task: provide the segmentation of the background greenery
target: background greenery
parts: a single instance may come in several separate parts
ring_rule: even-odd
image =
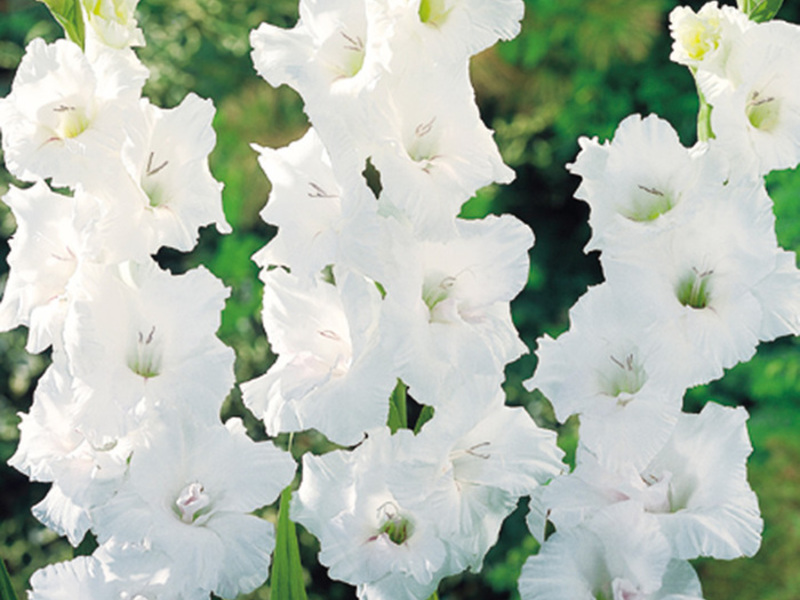
[[[603,280],[596,256],[581,251],[589,236],[586,205],[571,198],[578,181],[563,168],[576,157],[579,135],[611,137],[619,121],[631,113],[657,113],[675,125],[685,145],[693,144],[697,102],[689,71],[668,61],[670,46],[666,15],[677,3],[671,0],[528,0],[522,35],[476,56],[471,73],[484,120],[494,129],[503,157],[518,173],[512,186],[483,189],[464,209],[464,216],[479,217],[489,213],[514,213],[531,225],[536,234],[528,286],[513,305],[515,322],[530,348],[544,332],[554,336],[567,329],[567,310],[588,286]],[[235,232],[225,237],[204,229],[198,249],[187,255],[163,249],[156,258],[177,273],[202,262],[234,289],[218,335],[236,350],[238,382],[263,373],[273,358],[258,319],[260,289],[250,255],[275,233],[257,217],[270,189],[247,142],[279,147],[301,136],[307,124],[299,97],[287,87],[274,90],[255,75],[249,57],[248,31],[264,21],[290,28],[297,19],[296,0],[141,0],[140,22],[148,43],[139,53],[153,74],[144,92],[163,107],[175,106],[189,90],[213,99],[218,109],[214,124],[219,139],[211,160],[212,172],[224,183],[225,212]],[[707,400],[747,406],[754,451],[749,464],[750,480],[760,499],[765,526],[762,548],[756,558],[731,561],[697,561],[707,599],[794,600],[800,597],[800,571],[795,567],[800,553],[800,350],[796,338],[762,346],[752,362],[738,366],[720,380],[687,393],[686,410],[698,411]],[[32,519],[30,509],[47,491],[5,465],[17,445],[17,412],[27,412],[36,380],[48,363],[47,355],[31,356],[24,351],[25,329],[0,334],[0,535],[0,556],[8,566],[21,599],[31,573],[45,564],[72,558],[73,548]],[[523,561],[538,548],[524,527],[525,503],[505,523],[499,544],[490,552],[482,572],[445,579],[439,590],[442,599],[516,599],[515,583]],[[26,43],[37,36],[52,41],[62,34],[43,6],[31,0],[0,0],[0,96],[7,94]],[[536,366],[531,354],[507,368],[509,403],[525,405],[540,425],[559,429],[561,445],[569,451],[576,445],[575,421],[558,428],[547,400],[520,387]],[[782,246],[800,250],[800,173],[782,171],[769,177]],[[329,581],[315,559],[316,541],[300,528],[301,549],[311,599],[353,599],[352,587]],[[264,438],[263,428],[243,409],[236,389],[225,404],[225,415],[244,415],[252,437]],[[322,451],[326,444],[319,436],[305,435],[296,437],[293,452]],[[9,238],[16,226],[4,205],[0,209],[0,238]],[[788,1],[778,17],[799,23],[798,3]],[[0,195],[13,179],[0,169]],[[269,599],[267,585],[246,598]],[[9,250],[6,243],[0,249],[3,259]],[[263,512],[274,519],[274,507]],[[3,281],[8,269],[2,260]]]

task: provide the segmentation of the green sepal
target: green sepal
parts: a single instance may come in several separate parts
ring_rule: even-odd
[[[75,43],[83,50],[85,47],[85,34],[84,23],[80,0],[38,0],[46,5],[55,19],[63,28],[67,39]]]
[[[753,21],[759,23],[768,21],[774,18],[780,9],[784,0],[738,0],[737,3],[739,9],[744,13]]]
[[[291,499],[291,485],[285,488],[281,493],[276,536],[276,543],[271,571],[270,590],[270,596],[272,600],[307,600],[295,524],[289,519],[289,506]]]
[[[0,560],[0,600],[17,600],[17,597],[13,589],[9,575],[3,560]]]
[[[407,402],[406,393],[407,387],[402,381],[398,379],[397,384],[390,397],[389,415],[387,423],[393,435],[398,429],[403,429],[408,427],[407,422]]]

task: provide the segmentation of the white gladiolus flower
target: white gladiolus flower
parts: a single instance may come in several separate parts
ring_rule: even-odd
[[[372,431],[367,439],[352,452],[336,451],[320,456],[304,455],[303,460],[303,481],[293,500],[292,517],[320,539],[319,562],[329,568],[329,576],[357,586],[359,598],[369,600],[415,600],[430,596],[444,576],[454,573],[464,567],[450,567],[445,540],[448,534],[441,526],[446,519],[445,508],[426,501],[432,492],[425,481],[415,481],[396,477],[394,464],[403,460],[404,450],[414,439],[411,430],[400,430],[393,436],[385,428]],[[409,491],[401,501],[394,492],[392,483]]]
[[[528,350],[519,337],[510,317],[509,303],[524,286],[528,275],[528,251],[534,240],[529,227],[510,215],[491,216],[481,220],[457,220],[458,236],[441,242],[397,242],[395,250],[411,267],[383,283],[388,291],[385,304],[383,327],[397,342],[401,371],[400,378],[410,386],[412,394],[419,402],[440,407],[465,380],[485,378],[490,382],[501,383],[505,366]]]
[[[372,31],[367,4],[364,0],[335,0],[324,5],[308,0],[301,0],[299,4],[300,19],[293,29],[288,31],[264,22],[251,33],[254,66],[260,75],[274,87],[287,84],[299,92],[307,104],[312,105],[337,90],[357,91],[373,78],[383,40]]]
[[[40,352],[54,342],[60,345],[63,322],[69,301],[68,284],[78,269],[79,262],[87,258],[99,257],[99,248],[93,248],[92,230],[98,209],[97,202],[78,192],[73,198],[52,192],[44,182],[38,181],[33,187],[23,190],[12,187],[3,200],[12,210],[17,222],[17,230],[10,242],[11,249],[8,259],[10,272],[0,307],[0,329],[8,330],[20,324],[30,326],[27,349],[31,352]]]
[[[7,167],[12,174],[27,181],[51,177],[53,185],[63,186],[92,181],[103,169],[103,165],[117,160],[123,137],[122,129],[127,112],[137,100],[148,72],[131,53],[110,50],[99,53],[93,62],[89,61],[76,44],[62,39],[48,45],[42,39],[35,39],[28,46],[13,83],[11,93],[0,102],[0,128],[3,134],[3,148]]]
[[[256,70],[273,88],[285,84],[296,90],[304,100],[306,112],[326,143],[337,141],[339,151],[330,153],[334,163],[343,163],[350,169],[364,169],[364,159],[359,148],[362,142],[354,139],[350,131],[351,123],[358,120],[366,104],[360,94],[371,87],[384,71],[389,59],[387,40],[392,37],[393,22],[382,14],[377,3],[360,0],[336,0],[324,3],[308,0],[301,0],[299,4],[299,20],[294,28],[287,30],[265,23],[251,32],[252,58]]]
[[[130,460],[128,476],[112,499],[92,511],[93,528],[101,544],[139,544],[164,555],[163,567],[169,569],[170,577],[191,589],[198,588],[226,598],[253,590],[267,578],[270,554],[274,546],[274,532],[271,524],[249,513],[276,500],[280,492],[293,478],[295,465],[291,457],[268,442],[256,443],[248,438],[240,421],[232,420],[226,425],[202,425],[180,414],[167,419],[163,428],[154,429],[150,446],[135,451]]]
[[[588,219],[593,231],[585,250],[613,250],[615,243],[625,239],[650,237],[654,232],[674,227],[694,211],[703,195],[721,189],[725,177],[720,175],[720,168],[715,157],[692,152],[681,145],[678,135],[669,123],[651,114],[643,119],[638,115],[632,115],[620,122],[612,141],[599,144],[597,138],[579,138],[581,149],[574,163],[567,165],[570,172],[583,178],[574,196],[587,202],[592,210]]]
[[[641,468],[648,463],[668,439],[680,413],[685,386],[680,380],[680,374],[670,367],[671,353],[656,336],[649,335],[648,328],[655,316],[643,310],[637,313],[626,309],[625,304],[613,287],[607,283],[590,289],[570,310],[570,330],[554,340],[546,336],[539,339],[537,353],[539,361],[534,376],[524,383],[529,390],[539,388],[549,399],[560,422],[565,422],[570,415],[579,414],[581,443],[597,455],[601,463],[614,466],[630,462]]]
[[[384,270],[380,254],[376,250],[382,243],[380,222],[374,197],[361,177],[342,186],[333,170],[328,153],[315,129],[311,128],[302,138],[283,148],[273,149],[252,145],[260,153],[259,163],[273,186],[268,201],[260,215],[264,221],[279,227],[278,234],[252,258],[261,267],[276,265],[287,266],[295,277],[309,281],[315,280],[326,266],[333,264],[355,269],[376,278]]]
[[[364,131],[357,135],[365,140],[372,161],[380,173],[383,189],[379,201],[397,206],[413,224],[420,237],[439,240],[452,236],[455,230],[455,219],[464,203],[480,188],[493,182],[508,183],[514,179],[514,172],[504,164],[489,129],[481,121],[469,81],[467,68],[465,64],[442,71],[402,71],[383,78],[377,85],[370,105],[374,112],[363,122]]]
[[[145,42],[142,32],[137,27],[137,22],[135,16],[135,10],[139,0],[81,0],[85,22],[88,26],[85,29],[87,36],[87,44],[90,52],[92,44],[99,44],[115,48],[124,48],[132,46],[143,46]]]
[[[86,275],[81,282],[81,297],[75,299],[65,323],[65,348],[76,380],[75,391],[87,402],[84,416],[85,430],[112,434],[126,431],[135,415],[145,408],[179,406],[199,420],[206,422],[218,421],[221,404],[233,384],[233,351],[222,343],[215,335],[228,291],[207,269],[199,268],[180,276],[172,276],[151,262],[98,269]]]
[[[526,561],[519,579],[519,590],[522,600],[545,598],[549,600],[594,600],[598,598],[610,600],[700,600],[701,594],[699,580],[689,564],[672,560],[669,544],[652,519],[648,519],[640,504],[633,502],[622,502],[597,513],[579,526],[557,530],[543,545],[539,553]]]
[[[499,393],[479,411],[473,412],[460,409],[456,398],[449,410],[440,410],[415,438],[406,438],[407,457],[397,466],[399,473],[393,480],[399,483],[391,488],[401,504],[407,496],[410,500],[420,493],[420,489],[402,486],[403,481],[419,481],[419,488],[429,490],[427,502],[443,508],[440,527],[453,532],[446,540],[454,568],[479,571],[487,551],[496,543],[503,520],[516,508],[519,497],[529,494],[564,471],[563,453],[556,445],[554,432],[539,428],[522,407],[503,406],[504,395]],[[472,387],[458,392],[463,395],[480,393]]]
[[[62,362],[64,356],[57,354],[55,363],[44,373],[37,386],[30,412],[21,416],[19,445],[9,464],[27,475],[34,481],[53,482],[53,486],[43,501],[33,507],[34,515],[50,528],[66,536],[75,547],[79,544],[90,525],[88,510],[109,500],[127,469],[127,461],[136,443],[137,433],[124,437],[107,437],[98,440],[86,437],[82,431],[81,405],[73,399],[72,380]]]
[[[127,239],[121,233],[119,243],[123,246],[123,239],[130,247],[129,256],[139,258],[156,253],[161,246],[169,246],[184,251],[192,250],[197,242],[200,227],[214,223],[219,233],[231,233],[222,210],[221,184],[212,177],[208,165],[208,156],[214,147],[216,138],[211,124],[215,111],[212,102],[190,93],[177,107],[167,110],[157,108],[144,99],[140,102],[138,117],[130,118],[126,127],[126,139],[120,153],[125,172],[111,171],[115,175],[98,184],[115,203],[111,210],[115,219],[126,223]]]
[[[434,57],[449,64],[460,62],[494,44],[499,40],[509,40],[520,32],[520,22],[523,17],[525,6],[523,0],[384,0],[396,24],[398,41],[393,44],[394,51],[405,56],[409,54],[427,58]]]
[[[704,383],[721,376],[724,369],[751,358],[760,339],[765,337],[760,327],[769,321],[756,291],[776,269],[779,253],[774,231],[774,216],[762,182],[744,180],[729,182],[718,195],[705,197],[703,206],[686,223],[618,251],[611,257],[604,254],[601,258],[609,285],[614,287],[625,304],[624,310],[639,311],[642,306],[651,307],[653,315],[659,315],[648,332],[674,349],[671,367],[687,386]]]
[[[322,281],[309,284],[279,269],[261,273],[264,282],[263,323],[273,349],[280,357],[266,374],[242,385],[244,402],[256,415],[263,419],[268,433],[272,436],[282,432],[315,428],[340,445],[351,445],[361,441],[365,431],[386,424],[389,407],[388,400],[398,375],[386,366],[392,361],[378,328],[381,311],[381,295],[374,283],[355,273],[334,269],[335,285]]]
[[[708,102],[712,104],[711,123],[716,139],[712,141],[714,148],[730,157],[730,161],[740,170],[751,169],[761,176],[775,169],[795,168],[800,162],[800,76],[796,67],[800,58],[800,26],[779,21],[760,24],[746,32],[740,43],[732,49],[728,64],[726,85],[716,85],[713,78],[698,78]]]
[[[760,517],[757,499],[747,481],[746,460],[752,450],[745,425],[747,414],[743,408],[728,408],[709,402],[699,415],[682,414],[668,442],[645,468],[637,469],[632,466],[614,471],[603,468],[591,454],[580,449],[577,468],[571,475],[554,480],[542,493],[541,499],[549,517],[559,531],[575,526],[606,506],[630,500],[640,503],[668,539],[674,556],[681,559],[692,559],[702,556],[729,559],[754,555],[760,545],[763,522]]]
[[[744,13],[732,6],[719,7],[717,1],[707,3],[696,13],[689,7],[680,6],[673,9],[669,16],[671,34],[673,38],[672,52],[669,58],[674,62],[705,71],[724,77],[726,69],[726,62],[732,49],[741,43],[742,34],[755,25]]]

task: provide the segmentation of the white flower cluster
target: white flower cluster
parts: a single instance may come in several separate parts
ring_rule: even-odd
[[[590,204],[592,235],[586,250],[599,250],[606,282],[590,289],[570,311],[570,329],[555,341],[546,336],[538,340],[538,369],[526,385],[540,389],[551,401],[560,422],[579,414],[580,437],[575,470],[538,492],[529,522],[533,534],[543,540],[545,517],[557,530],[524,566],[519,585],[522,599],[684,599],[701,597],[700,582],[687,560],[702,556],[729,559],[754,555],[760,546],[762,526],[757,499],[746,479],[746,461],[751,449],[746,427],[747,411],[708,403],[699,415],[681,412],[685,389],[721,377],[725,369],[752,358],[759,342],[800,333],[800,278],[795,255],[778,247],[771,203],[762,176],[773,169],[796,167],[800,159],[800,70],[800,27],[783,22],[753,23],[740,11],[711,2],[696,13],[687,8],[675,8],[670,19],[674,41],[672,60],[690,67],[711,110],[710,124],[715,136],[687,150],[669,124],[654,115],[626,117],[609,143],[582,137],[580,154],[569,169],[583,179],[575,195]]]
[[[9,463],[34,480],[53,483],[48,494],[33,510],[36,517],[77,546],[90,530],[100,544],[93,555],[41,569],[32,577],[30,600],[207,599],[211,592],[228,597],[254,589],[265,580],[275,536],[269,523],[249,513],[274,501],[293,476],[296,463],[270,443],[253,443],[238,420],[220,423],[219,410],[234,382],[233,353],[215,336],[228,290],[207,270],[199,268],[178,277],[160,269],[150,257],[163,245],[188,251],[196,244],[199,227],[214,223],[220,232],[230,231],[222,212],[221,185],[211,176],[206,160],[215,143],[212,102],[190,95],[173,110],[159,109],[140,96],[148,72],[128,45],[143,41],[132,17],[135,2],[83,1],[87,51],[72,41],[30,42],[8,96],[0,100],[0,129],[8,170],[30,186],[11,189],[5,198],[19,224],[9,254],[10,273],[0,307],[0,328],[7,330],[22,324],[29,327],[28,350],[39,353],[51,345],[53,362],[37,386],[30,412],[22,416],[20,445]]]
[[[525,409],[504,407],[504,367],[527,351],[511,321],[509,304],[527,282],[532,232],[510,214],[476,221],[457,218],[462,206],[481,186],[513,179],[478,111],[468,74],[469,56],[518,32],[523,9],[522,0],[335,0],[324,3],[300,0],[300,21],[290,31],[264,23],[251,35],[255,68],[271,85],[289,84],[301,94],[313,126],[303,138],[279,150],[258,147],[261,165],[273,185],[262,219],[280,227],[276,237],[255,255],[264,283],[263,324],[278,359],[266,374],[242,385],[245,404],[264,421],[269,435],[315,428],[337,444],[356,447],[303,458],[303,481],[292,502],[292,516],[321,540],[320,561],[332,577],[355,585],[360,599],[425,599],[435,591],[441,578],[470,568],[478,571],[504,520],[518,501],[564,470],[553,432],[539,429]],[[433,418],[422,427],[389,432],[390,396],[403,393],[404,384],[417,403],[433,408]]]

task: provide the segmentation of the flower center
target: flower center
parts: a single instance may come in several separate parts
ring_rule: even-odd
[[[710,283],[713,272],[711,269],[700,272],[697,268],[692,267],[691,271],[681,278],[676,289],[676,294],[679,301],[682,305],[697,309],[702,309],[707,307],[710,302]]]
[[[712,52],[718,48],[721,35],[719,18],[715,16],[704,17],[693,16],[684,20],[677,28],[676,37],[691,59],[701,61],[707,53]]]
[[[430,321],[448,321],[442,313],[442,308],[441,304],[451,296],[454,287],[456,283],[456,278],[452,276],[444,274],[438,271],[427,273],[424,280],[422,294],[423,300],[430,312]]]
[[[609,370],[600,372],[600,386],[603,393],[619,399],[617,403],[624,406],[632,400],[631,396],[637,393],[643,387],[647,380],[647,374],[633,353],[629,353],[621,359],[612,355],[609,357],[612,364]]]
[[[335,80],[353,78],[361,69],[365,59],[365,45],[363,36],[353,32],[351,27],[349,31],[342,28],[326,39],[320,49],[320,58],[333,76]]]
[[[141,184],[142,188],[149,198],[149,203],[152,208],[156,208],[167,203],[168,198],[164,192],[163,186],[159,185],[158,178],[155,177],[168,166],[169,162],[168,160],[161,161],[155,160],[155,156],[154,152],[150,152],[145,171],[141,179]]]
[[[378,536],[382,535],[386,535],[391,542],[397,545],[403,545],[413,533],[413,525],[410,519],[400,514],[396,506],[391,502],[387,502],[378,509],[379,519],[382,523],[378,530]]]
[[[135,373],[147,379],[160,375],[162,359],[162,348],[155,336],[156,329],[154,325],[148,333],[138,332],[136,344],[131,349],[128,356],[128,367]]]
[[[634,193],[629,206],[623,208],[620,212],[629,219],[638,222],[645,222],[654,220],[661,215],[671,210],[674,204],[672,197],[668,194],[654,187],[649,187],[642,185],[637,185],[637,192]]]
[[[778,124],[780,111],[780,103],[775,97],[764,96],[757,91],[753,91],[750,96],[746,105],[746,114],[751,125],[757,129],[768,132],[774,130]]]
[[[412,160],[420,164],[423,171],[429,174],[433,165],[433,161],[439,157],[435,150],[436,140],[436,134],[432,134],[436,118],[434,115],[429,121],[419,123],[415,128],[410,141],[407,145],[407,153]]]
[[[184,487],[175,501],[175,511],[183,523],[191,524],[195,522],[197,518],[209,512],[211,500],[207,493],[205,493],[203,485],[198,482],[194,482]]]
[[[419,10],[419,16],[421,22],[434,27],[439,27],[445,22],[452,8],[447,8],[447,0],[421,0]]]
[[[72,138],[76,137],[88,128],[90,121],[86,115],[85,110],[81,107],[62,104],[52,109],[57,114],[57,123],[54,129],[58,137],[62,139]]]

